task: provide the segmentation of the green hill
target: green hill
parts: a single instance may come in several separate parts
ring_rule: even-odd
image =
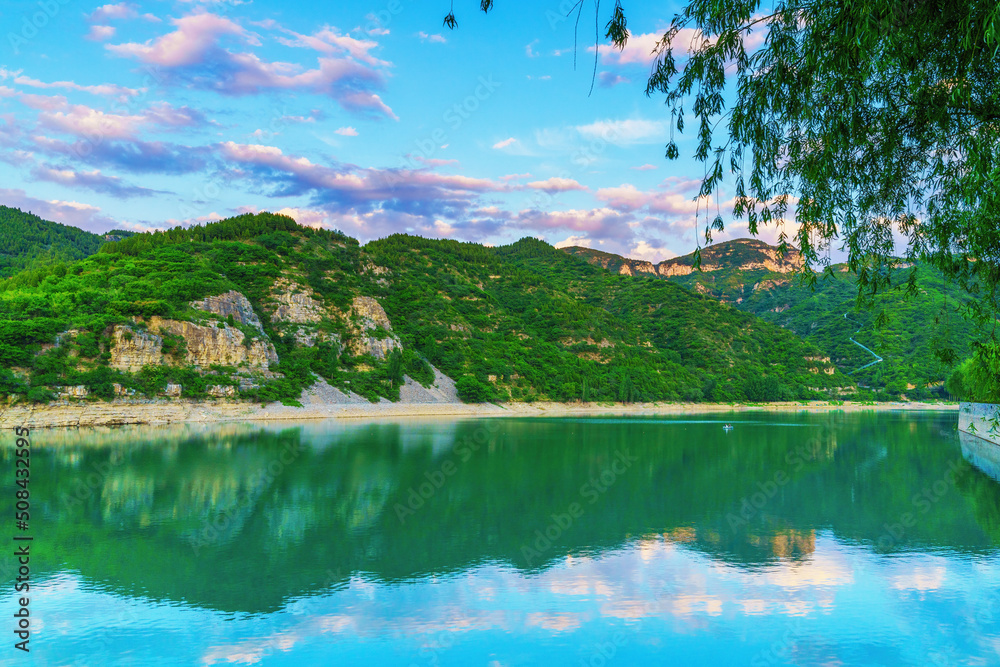
[[[78,260],[94,254],[104,242],[129,236],[132,232],[116,231],[103,235],[94,234],[74,227],[48,221],[30,213],[0,205],[0,277],[9,277],[24,269],[62,262]]]
[[[105,244],[95,256],[21,273],[0,284],[0,393],[20,399],[47,400],[57,388],[72,397],[109,399],[123,394],[294,400],[318,378],[373,399],[397,399],[405,375],[426,385],[434,380],[432,365],[455,380],[464,400],[771,400],[834,396],[853,389],[853,383],[822,360],[819,348],[772,324],[667,282],[616,276],[531,238],[500,248],[398,235],[362,246],[340,233],[301,227],[284,215],[261,214],[241,216],[203,226],[140,235]]]
[[[693,254],[656,264],[577,247],[565,249],[568,253],[619,273],[636,276],[646,274],[681,285],[787,329],[820,348],[841,372],[848,373],[862,385],[915,399],[944,394],[943,384],[957,360],[966,357],[977,334],[975,326],[960,313],[967,296],[958,288],[947,283],[933,267],[918,264],[917,292],[911,295],[899,288],[877,296],[872,308],[856,308],[857,285],[844,264],[832,266],[833,274],[820,278],[813,290],[794,273],[801,263],[794,249],[782,258],[776,248],[753,238],[715,244],[702,250],[702,271],[693,270]],[[894,273],[893,283],[904,287],[912,267],[901,268]]]

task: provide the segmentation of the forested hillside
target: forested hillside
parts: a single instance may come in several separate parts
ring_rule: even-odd
[[[692,270],[692,255],[673,259],[657,265],[581,248],[566,249],[572,254],[620,273],[639,275],[645,273],[674,282],[792,331],[820,348],[843,373],[850,373],[859,384],[890,396],[906,395],[909,399],[944,395],[944,383],[958,360],[965,358],[978,334],[973,323],[962,315],[965,293],[948,283],[930,266],[918,265],[917,292],[910,294],[904,289],[912,267],[895,270],[892,283],[900,287],[877,296],[872,306],[859,309],[856,303],[857,287],[845,264],[832,266],[832,275],[821,276],[813,289],[794,273],[799,263],[795,251],[782,259],[775,248],[756,240],[747,239],[716,244],[702,251],[702,271]],[[884,360],[862,369],[877,358],[860,346],[864,345]]]
[[[397,399],[405,375],[426,385],[434,380],[432,365],[454,379],[464,400],[770,400],[839,396],[853,384],[822,359],[817,348],[780,328],[672,284],[615,276],[531,238],[499,248],[397,235],[362,246],[340,233],[301,227],[285,215],[246,215],[203,226],[140,235],[104,245],[95,256],[26,271],[0,284],[0,393],[19,400],[47,400],[58,394],[88,400],[122,395],[219,397],[293,401],[318,378],[373,399]]]

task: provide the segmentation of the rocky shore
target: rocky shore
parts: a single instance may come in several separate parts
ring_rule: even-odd
[[[88,401],[65,401],[39,406],[10,406],[0,410],[0,427],[5,429],[21,426],[32,428],[110,426],[133,424],[193,423],[415,417],[520,417],[603,416],[649,416],[665,414],[745,412],[749,411],[792,412],[927,410],[958,411],[958,403],[929,403],[895,402],[879,404],[823,401],[755,404],[659,403],[624,404],[602,403],[552,403],[462,404],[445,390],[434,396],[429,390],[402,392],[402,401],[395,403],[384,401],[373,404],[362,398],[341,393],[332,387],[317,385],[303,395],[302,408],[273,403],[265,406],[232,400],[195,401],[180,399],[138,399],[120,398],[110,402]]]

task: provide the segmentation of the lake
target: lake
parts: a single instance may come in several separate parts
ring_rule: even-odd
[[[0,663],[47,665],[537,665],[1000,665],[1000,481],[1000,457],[984,443],[959,439],[956,413],[754,413],[635,418],[437,420],[32,431],[31,656],[3,646]],[[13,559],[0,560],[7,641],[12,644]],[[0,450],[6,462],[1,515],[13,517],[13,435]]]

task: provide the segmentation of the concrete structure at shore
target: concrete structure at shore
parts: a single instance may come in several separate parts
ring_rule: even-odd
[[[1000,405],[996,404],[963,402],[960,407],[959,414],[959,431],[972,435],[1000,446]]]

